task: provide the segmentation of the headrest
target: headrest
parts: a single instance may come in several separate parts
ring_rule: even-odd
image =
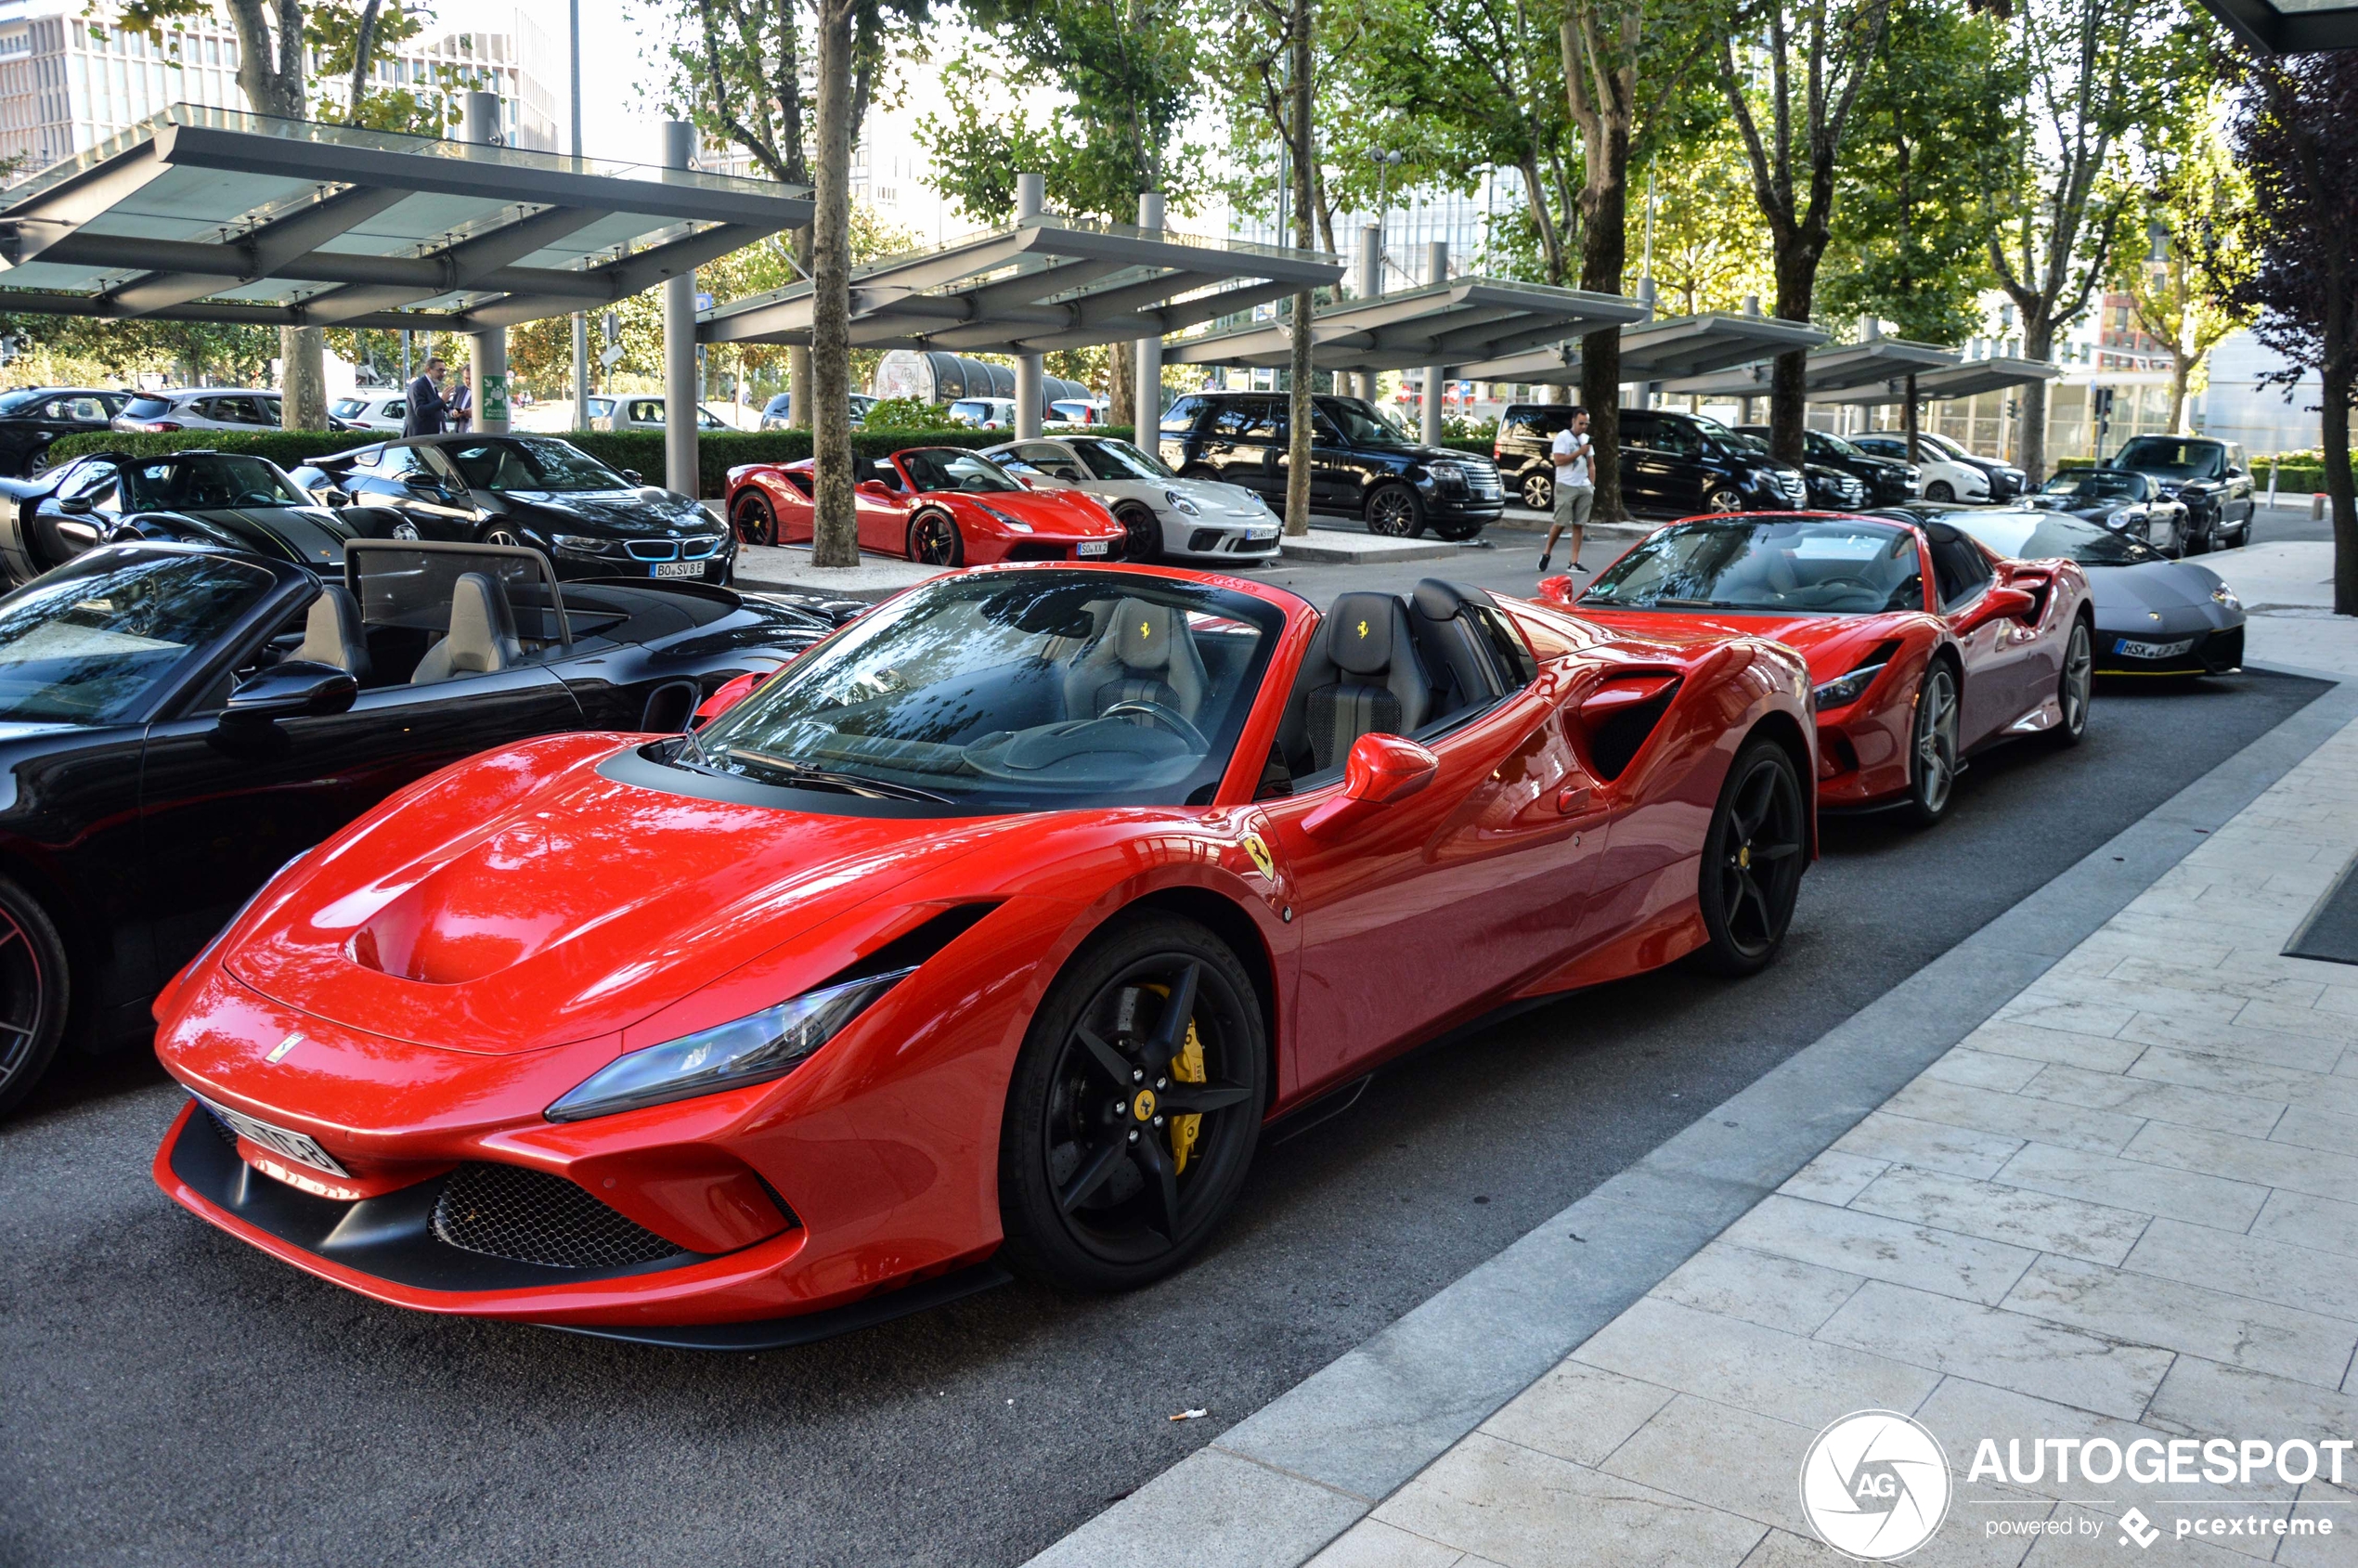
[[[450,638],[460,645],[478,647],[497,642],[513,642],[516,634],[507,598],[491,577],[480,573],[465,573],[457,577],[453,585],[453,603],[449,629]]]
[[[1337,667],[1346,672],[1364,675],[1383,673],[1390,667],[1393,654],[1394,618],[1400,606],[1391,595],[1370,592],[1340,594],[1328,612],[1330,655]]]
[[[1176,638],[1185,633],[1179,612],[1171,608],[1126,597],[1116,604],[1114,628],[1115,650],[1121,663],[1135,669],[1157,669],[1168,667]]]
[[[1413,604],[1417,612],[1427,620],[1437,622],[1455,618],[1477,590],[1469,590],[1437,578],[1427,577],[1419,583],[1413,593]]]

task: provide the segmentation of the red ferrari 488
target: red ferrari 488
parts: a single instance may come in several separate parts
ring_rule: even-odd
[[[158,1000],[161,1059],[193,1095],[154,1160],[164,1191],[203,1218],[297,1267],[390,1302],[693,1345],[779,1344],[939,1299],[1006,1265],[1069,1289],[1110,1289],[1155,1279],[1201,1245],[1239,1192],[1263,1123],[1353,1082],[1398,1052],[1501,1006],[1694,957],[1726,974],[1753,972],[1778,952],[1815,843],[1807,667],[1790,649],[1742,630],[1638,635],[1432,579],[1408,595],[1345,593],[1323,615],[1281,589],[1185,570],[1038,566],[946,575],[884,603],[692,733],[552,737],[491,752],[411,786],[285,869]]]
[[[1837,514],[1756,514],[1691,519],[1657,530],[1603,570],[1585,591],[1563,577],[1541,583],[1541,598],[1605,627],[1635,635],[1769,638],[1794,648],[1808,660],[1816,716],[1819,800],[1825,806],[1899,806],[1927,824],[1948,812],[1956,777],[1974,750],[2028,734],[2075,745],[2085,732],[2093,675],[2093,609],[2084,573],[2071,562],[1999,560],[1960,529],[1936,520],[1911,521]]]
[[[915,447],[873,462],[862,460],[854,494],[861,549],[944,566],[1040,561],[1108,561],[1121,556],[1129,532],[1102,504],[1076,488],[1033,490],[979,453],[955,447]],[[730,470],[726,511],[741,541],[763,545],[809,542],[813,537],[813,461],[788,464],[752,464]]]

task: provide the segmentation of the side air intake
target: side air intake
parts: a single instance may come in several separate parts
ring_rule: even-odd
[[[1611,677],[1580,703],[1579,711],[1590,764],[1600,778],[1611,781],[1624,772],[1655,730],[1680,685],[1680,677],[1662,672],[1632,672]]]

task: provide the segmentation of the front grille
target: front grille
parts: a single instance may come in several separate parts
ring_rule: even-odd
[[[604,1204],[577,1184],[551,1173],[507,1164],[469,1162],[453,1171],[432,1213],[434,1234],[449,1246],[506,1260],[560,1268],[609,1269],[654,1262],[680,1254],[682,1249],[648,1230]]]
[[[719,536],[700,538],[692,538],[682,541],[680,548],[680,558],[687,560],[701,560],[709,558],[719,550],[723,541]]]
[[[1806,479],[1802,475],[1794,473],[1782,473],[1778,478],[1779,486],[1787,503],[1796,509],[1806,506],[1807,499]]]
[[[1210,528],[1198,528],[1190,533],[1186,548],[1191,553],[1208,553],[1219,549],[1225,537],[1221,530]]]
[[[677,540],[631,540],[627,543],[627,551],[634,559],[652,562],[667,561],[679,559],[680,548]]]
[[[199,1113],[228,1147],[235,1153],[240,1136],[233,1128],[208,1106],[201,1100],[197,1102]]]

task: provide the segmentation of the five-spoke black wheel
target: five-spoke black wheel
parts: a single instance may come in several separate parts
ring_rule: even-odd
[[[1807,858],[1807,823],[1800,779],[1790,755],[1771,738],[1762,737],[1747,743],[1730,770],[1708,829],[1702,858],[1699,893],[1708,940],[1701,954],[1705,965],[1730,976],[1750,975],[1767,965],[1782,942],[1791,919]]]
[[[1160,559],[1163,547],[1162,525],[1148,509],[1134,506],[1121,509],[1116,518],[1123,526],[1127,535],[1121,558],[1132,563],[1151,564]]]
[[[56,1054],[65,1026],[68,1003],[67,956],[58,932],[43,907],[14,881],[0,877],[0,1114],[8,1110],[31,1090]]]
[[[732,523],[737,538],[743,544],[772,547],[778,543],[777,524],[774,511],[768,499],[756,489],[749,488],[742,493],[731,511]]]
[[[1250,978],[1233,952],[1214,933],[1188,920],[1151,914],[1118,923],[1075,955],[1043,1000],[1016,1066],[1001,1136],[1000,1184],[1005,1261],[1021,1274],[1062,1288],[1102,1291],[1140,1286],[1172,1270],[1204,1241],[1237,1195],[1250,1162],[1266,1098],[1266,1033]]]
[[[955,523],[944,513],[929,511],[919,515],[910,524],[907,551],[909,560],[928,564],[956,566],[963,563],[963,541]]]

